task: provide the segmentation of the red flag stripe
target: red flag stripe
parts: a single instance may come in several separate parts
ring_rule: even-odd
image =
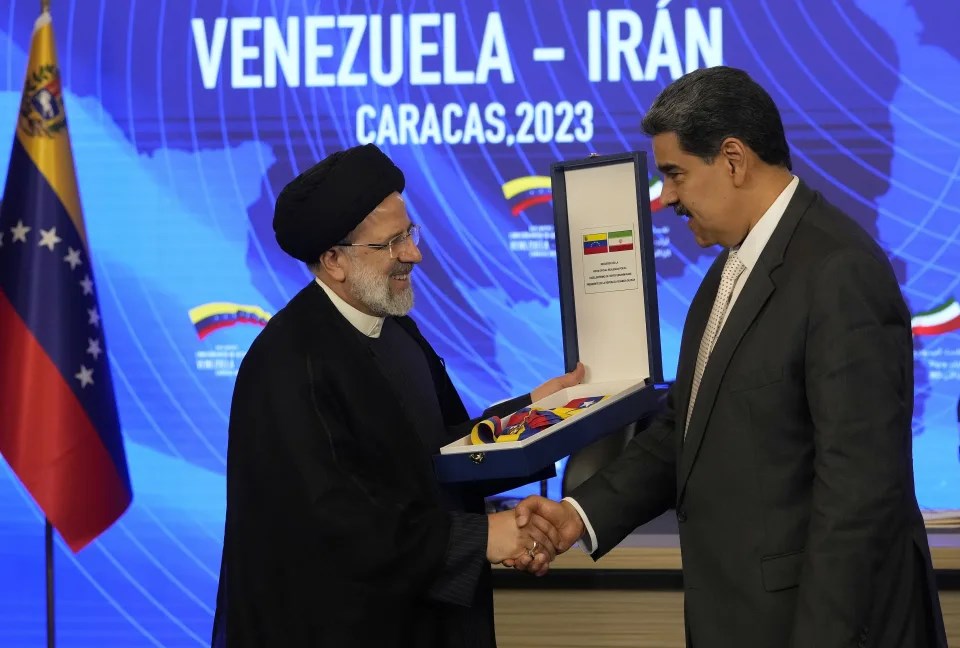
[[[535,205],[550,202],[552,199],[552,194],[548,193],[544,193],[546,194],[534,195],[523,200],[514,205],[511,211],[513,216],[517,216],[527,209]]]
[[[5,296],[0,291],[0,319],[3,323],[4,345],[8,346],[7,361],[0,366],[0,394],[15,394],[20,397],[5,401],[0,409],[0,450],[48,518],[73,551],[79,551],[121,515],[130,503],[130,493],[111,456],[89,418],[60,372],[28,329]],[[35,432],[29,436],[17,432],[27,426]]]
[[[937,325],[922,325],[914,326],[912,330],[914,335],[926,336],[927,335],[938,335],[954,331],[960,329],[960,317]]]

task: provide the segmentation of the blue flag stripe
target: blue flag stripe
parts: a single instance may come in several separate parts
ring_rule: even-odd
[[[18,138],[15,138],[0,217],[0,288],[54,363],[93,423],[118,470],[127,481],[127,470],[101,322],[93,323],[100,316],[90,260],[73,223],[51,187],[24,150]],[[30,229],[18,238],[16,231],[20,223]],[[42,246],[45,231],[48,245]]]

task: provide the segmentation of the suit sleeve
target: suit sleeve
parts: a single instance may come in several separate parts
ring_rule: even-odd
[[[811,516],[804,563],[802,567],[792,645],[798,648],[854,645],[868,618],[872,584],[892,543],[892,535],[904,524],[900,518],[906,498],[912,498],[910,466],[912,399],[912,348],[910,319],[890,266],[865,252],[844,249],[825,260],[815,285],[807,335],[805,380],[810,413],[815,432]]]
[[[621,455],[612,463],[589,479],[569,494],[585,513],[597,537],[597,547],[592,555],[594,559],[600,558],[614,547],[638,526],[658,516],[674,505],[676,497],[675,385],[668,390],[665,407],[651,425],[633,437]]]

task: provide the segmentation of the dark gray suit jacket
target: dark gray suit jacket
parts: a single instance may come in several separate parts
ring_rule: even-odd
[[[887,257],[864,230],[801,182],[727,318],[704,374],[684,443],[683,427],[698,350],[727,254],[720,254],[691,303],[682,338],[677,379],[662,417],[633,440],[617,461],[573,492],[598,535],[597,559],[639,525],[673,507],[677,511],[683,560],[688,644],[700,648],[826,648],[835,646],[910,647],[946,646],[925,531],[915,495],[912,462],[913,350],[909,315]]]

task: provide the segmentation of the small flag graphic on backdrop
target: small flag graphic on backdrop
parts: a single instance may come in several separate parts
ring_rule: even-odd
[[[913,335],[923,336],[936,335],[946,333],[960,329],[960,304],[955,299],[950,299],[936,308],[916,314],[911,319]]]
[[[583,236],[584,255],[604,253],[608,252],[607,233],[601,233],[599,234],[591,234]]]
[[[250,324],[262,327],[268,322],[271,316],[263,309],[254,305],[247,305],[228,302],[213,302],[200,305],[189,310],[188,314],[201,340],[217,330],[241,324]]]
[[[50,15],[44,12],[36,22],[0,216],[0,452],[71,550],[79,551],[115,522],[128,507],[132,497],[86,233],[77,188]]]
[[[501,186],[504,197],[508,200],[516,200],[511,209],[512,216],[518,216],[526,210],[535,205],[547,203],[552,200],[552,184],[550,176],[522,176],[508,181]]]
[[[608,248],[610,252],[630,251],[634,249],[633,240],[633,234],[632,230],[624,230],[622,231],[611,232],[607,234],[608,244]]]
[[[649,192],[651,213],[658,211],[664,207],[660,199],[663,186],[662,180],[658,177],[651,177],[649,180]]]

